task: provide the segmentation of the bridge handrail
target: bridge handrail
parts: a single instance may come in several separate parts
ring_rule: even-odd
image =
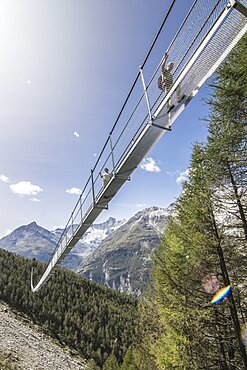
[[[72,237],[73,235],[73,216],[78,208],[77,214],[80,212],[81,208],[85,203],[92,191],[92,186],[84,197],[84,193],[91,180],[91,175],[90,175],[68,220],[54,250],[55,253],[70,230],[71,225],[72,227]],[[98,157],[92,170],[92,174],[96,170],[97,166],[101,160],[106,148],[124,110],[140,76],[140,70],[139,70],[120,111],[108,136]],[[140,68],[142,70],[146,63],[161,32],[174,5],[176,0],[173,0],[152,43]],[[218,0],[193,40],[191,44],[182,57],[179,64],[175,67],[174,74],[176,73],[192,46],[218,5],[223,0]],[[142,93],[137,103],[129,116],[129,117],[113,146],[112,150],[115,150],[138,107],[144,97],[144,93]],[[185,23],[191,14],[199,0],[195,0],[190,8],[190,9],[168,47],[167,50],[169,52],[176,41]],[[109,153],[92,183],[93,187],[99,178],[101,172],[110,158],[111,153]],[[161,66],[163,59],[162,57],[155,71],[147,85],[147,89],[149,89]],[[131,141],[135,138],[140,129],[148,118],[148,114],[146,114],[142,120],[140,125],[132,136]],[[130,143],[127,146],[121,154],[115,165],[119,163],[129,147]],[[152,109],[163,94],[162,91],[150,108]],[[101,188],[98,193],[103,190]]]
[[[94,172],[106,148],[110,138],[122,114],[131,95],[138,80],[140,76],[140,71],[138,71],[137,75],[132,85],[120,111],[109,134],[94,166],[92,170]],[[141,69],[143,69],[154,46],[162,30],[171,11],[174,5],[176,0],[172,0],[172,1],[167,12],[157,33],[144,60],[142,64]],[[73,210],[66,224],[63,232],[60,237],[54,250],[55,253],[58,248],[69,228],[71,219],[72,219],[72,215],[75,211],[85,190],[91,179],[90,175]],[[142,94],[137,104],[124,127],[118,139],[113,148],[115,149],[117,144],[122,136],[131,118],[135,112],[140,102],[144,95]],[[85,203],[85,199],[86,199],[90,192],[89,191],[82,204]],[[107,161],[106,160],[101,169],[102,171]],[[95,180],[96,181],[100,175],[98,174]],[[171,44],[174,42],[176,37],[175,36]],[[192,9],[194,5],[198,0],[195,0]],[[179,34],[180,30],[179,29],[176,36]],[[109,160],[110,153],[108,157]]]
[[[84,187],[54,250],[55,253],[51,261],[52,263],[56,264],[55,255],[60,247],[59,256],[63,254],[66,248],[68,240],[72,239],[77,231],[81,226],[104,191],[102,184],[98,189],[100,174],[104,167],[108,166],[109,161],[112,157],[112,174],[114,175],[115,169],[119,167],[125,156],[128,156],[132,146],[140,132],[145,132],[146,123],[152,124],[153,117],[152,114],[156,116],[169,101],[178,87],[180,83],[187,75],[190,69],[201,54],[205,57],[203,51],[205,46],[212,36],[220,23],[229,13],[227,9],[233,7],[234,0],[229,3],[225,0],[219,0],[215,3],[211,2],[209,7],[207,2],[208,11],[207,16],[200,18],[196,25],[195,36],[191,35],[192,40],[189,45],[183,46],[177,56],[171,55],[176,59],[176,63],[173,74],[173,84],[171,89],[166,95],[157,88],[157,75],[160,70],[164,57],[160,61],[146,87],[143,75],[143,69],[159,36],[164,25],[173,7],[175,0],[173,0],[158,32],[149,50],[119,113],[98,157],[89,177]],[[143,88],[140,95],[138,92],[137,101],[124,118],[124,124],[117,133],[115,141],[113,140],[113,136],[129,100],[140,77]],[[183,22],[167,49],[168,52],[173,48],[177,49],[181,42],[178,38],[186,22],[193,13],[197,13],[196,5],[204,4],[203,0],[195,0]],[[133,117],[138,113],[139,107],[142,115],[140,120],[138,117],[138,123],[137,127],[134,126]],[[46,280],[49,273],[48,267],[44,275]],[[131,132],[128,137],[127,128],[131,126]],[[79,215],[80,219],[78,224],[74,223]],[[143,114],[142,107],[142,103],[146,105]],[[198,84],[203,80],[204,74],[197,83]],[[199,57],[202,65],[206,64]],[[109,151],[105,149],[110,145]],[[92,198],[88,205],[90,195]],[[152,95],[152,89],[156,92]],[[154,101],[148,101],[154,97]],[[123,141],[127,138],[127,144]],[[73,244],[73,241],[71,242],[70,250]],[[123,142],[125,146],[121,149]],[[83,207],[86,207],[83,214]],[[211,68],[215,67],[212,63]],[[79,237],[81,236],[81,232],[79,232]],[[65,246],[63,244],[65,237]]]

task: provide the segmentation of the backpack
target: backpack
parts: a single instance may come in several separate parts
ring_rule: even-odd
[[[163,92],[164,90],[163,84],[162,77],[161,75],[158,79],[157,84],[158,84],[158,88],[162,90]]]

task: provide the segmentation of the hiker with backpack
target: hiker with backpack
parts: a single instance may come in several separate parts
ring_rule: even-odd
[[[173,75],[172,71],[174,66],[174,62],[169,62],[166,67],[166,63],[168,58],[168,54],[169,53],[165,52],[162,63],[161,64],[161,75],[158,79],[158,88],[165,92],[166,96],[167,95],[169,91],[170,91],[174,81],[173,80]],[[179,85],[176,90],[177,98],[177,102],[179,102],[182,100],[181,95],[181,89]],[[167,104],[167,109],[168,107],[167,113],[169,113],[174,107],[174,106],[171,102],[171,98],[169,98]]]

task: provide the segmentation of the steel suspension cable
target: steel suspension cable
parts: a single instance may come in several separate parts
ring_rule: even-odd
[[[195,0],[186,16],[183,21],[181,25],[175,35],[167,49],[167,52],[169,52],[169,51],[173,45],[175,41],[180,33],[182,28],[192,12],[195,6],[198,1],[199,0]],[[147,89],[148,88],[155,76],[162,63],[163,59],[164,58],[162,58],[149,82],[147,85]]]
[[[143,69],[154,46],[163,28],[172,9],[176,1],[177,0],[172,0],[172,1],[166,14],[158,31],[154,39],[146,56],[140,68],[141,69]],[[134,88],[138,80],[140,75],[140,71],[138,71],[137,75],[132,85],[121,109],[110,132],[108,136],[111,136],[118,122],[125,107]],[[95,164],[94,168],[93,166],[93,171],[95,170],[104,151],[109,139],[109,137],[108,137]]]
[[[143,69],[153,48],[163,28],[172,9],[176,1],[177,0],[172,0],[172,1],[166,14],[158,31],[154,39],[146,56],[140,68]],[[122,107],[116,120],[110,133],[110,135],[111,135],[125,107],[130,96],[139,77],[140,73],[140,71],[139,71],[133,84]]]

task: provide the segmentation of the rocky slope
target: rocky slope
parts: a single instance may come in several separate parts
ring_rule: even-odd
[[[132,294],[138,297],[145,288],[150,276],[149,276],[152,265],[151,255],[154,249],[159,245],[161,235],[163,232],[169,216],[173,214],[174,210],[174,205],[170,205],[167,209],[155,207],[145,209],[139,212],[117,230],[106,238],[102,242],[94,253],[80,265],[77,271],[87,277],[99,283],[126,293]]]
[[[0,301],[0,355],[6,362],[11,364],[10,368],[21,370],[45,370],[49,369],[56,370],[86,370],[86,362],[77,356],[76,355],[72,356],[68,349],[62,348],[59,346],[46,335],[42,332],[40,328],[35,325],[28,319],[14,312],[5,304]]]
[[[55,235],[49,231],[39,226],[35,221],[31,223],[18,228],[8,235],[0,240],[0,245],[2,248],[22,256],[29,258],[35,258],[43,262],[47,262],[50,258],[55,247],[57,239]]]

